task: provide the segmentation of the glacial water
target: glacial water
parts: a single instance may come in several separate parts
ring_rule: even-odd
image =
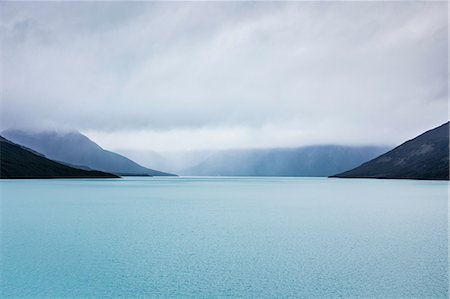
[[[32,297],[171,298],[360,298],[448,298],[448,182],[397,180],[310,179],[303,178],[133,178],[98,180],[13,180],[0,182],[1,208],[1,298]]]

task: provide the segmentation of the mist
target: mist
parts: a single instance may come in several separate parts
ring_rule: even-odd
[[[447,2],[441,2],[144,2],[39,2],[1,2],[1,8],[1,129],[13,128],[63,130],[78,130],[108,149],[131,152],[144,151],[213,151],[237,148],[294,147],[319,144],[362,145],[396,145],[448,120],[447,27]]]

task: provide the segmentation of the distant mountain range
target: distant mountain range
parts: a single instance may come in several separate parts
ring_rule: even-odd
[[[53,161],[33,151],[12,142],[0,136],[0,179],[29,178],[118,178],[118,176],[116,175],[99,171],[78,169]]]
[[[449,179],[449,124],[448,122],[390,150],[388,147],[323,145],[294,148],[252,149],[192,152],[163,154],[142,152],[142,156],[155,161],[155,165],[174,168],[182,165],[189,167],[176,172],[183,175],[206,176],[286,176],[360,178]],[[171,174],[146,168],[119,154],[105,150],[85,136],[77,132],[62,133],[52,132],[28,132],[16,130],[9,130],[2,133],[5,138],[1,137],[1,159],[2,178],[61,177],[118,177],[115,175],[137,175],[166,176]]]
[[[338,174],[333,177],[346,178],[378,178],[401,179],[430,179],[449,180],[449,122],[424,133],[415,138],[404,143],[390,151],[353,169]]]
[[[104,149],[84,135],[78,132],[67,132],[63,133],[46,131],[42,132],[32,132],[16,130],[7,130],[2,132],[2,136],[16,143],[24,146],[42,154],[49,159],[57,161],[68,165],[86,169],[93,169],[105,172],[113,173],[119,175],[138,175],[161,176],[168,176],[173,174],[162,172],[144,167],[129,159],[121,155]]]
[[[390,149],[386,147],[364,146],[358,147],[330,145],[323,145],[319,146],[311,146],[288,149],[284,148],[278,149],[258,149],[236,150],[219,151],[211,155],[202,162],[193,167],[178,172],[183,175],[214,176],[306,176],[325,177],[352,168],[385,152]]]
[[[131,158],[132,159],[142,165],[149,165],[161,171],[179,174],[180,171],[193,167],[202,162],[213,154],[217,152],[217,150],[190,150],[168,151],[163,151],[159,152],[146,149],[145,150],[135,149],[118,149],[117,152]]]

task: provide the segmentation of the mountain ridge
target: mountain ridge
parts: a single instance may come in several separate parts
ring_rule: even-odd
[[[330,177],[345,178],[377,178],[396,179],[449,180],[449,121],[439,126],[426,131],[414,138],[408,140],[391,150],[355,168],[336,174]]]
[[[358,165],[363,162],[373,158],[389,149],[389,147],[365,146],[317,145],[294,148],[256,149],[232,150],[227,150],[212,154],[203,161],[192,167],[191,167],[178,172],[183,175],[202,175],[235,176],[309,176],[326,177],[335,173]]]
[[[23,145],[42,154],[51,160],[55,160],[70,166],[76,166],[82,168],[86,168],[113,173],[119,175],[134,175],[157,176],[173,176],[173,174],[167,173],[144,167],[126,157],[111,151],[104,149],[86,136],[76,131],[65,132],[45,131],[35,132],[20,130],[4,130],[1,135],[18,144]]]
[[[121,178],[117,175],[94,170],[85,170],[68,166],[46,158],[45,156],[0,136],[0,179],[27,179],[40,178],[44,179],[57,178]]]

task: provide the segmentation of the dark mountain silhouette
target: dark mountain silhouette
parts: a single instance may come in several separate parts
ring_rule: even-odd
[[[43,132],[29,132],[17,130],[7,130],[2,133],[3,136],[16,143],[41,153],[50,159],[55,160],[68,165],[86,169],[93,169],[120,175],[139,175],[162,176],[172,175],[144,167],[121,155],[104,149],[84,135],[78,132],[69,132],[65,133],[45,131]]]
[[[365,161],[369,160],[388,150],[388,147],[375,147],[371,146],[357,147],[330,145],[323,145],[319,146],[310,146],[298,148],[286,149],[266,149],[230,150],[218,152],[211,155],[204,161],[193,167],[180,171],[180,174],[190,175],[233,176],[310,176],[325,177],[340,171],[354,167]]]
[[[333,177],[348,178],[378,178],[401,179],[424,179],[449,180],[449,122],[424,133],[415,138],[404,143],[390,151],[374,159],[348,171],[336,175]]]
[[[118,176],[116,175],[99,171],[85,170],[71,167],[48,159],[42,155],[10,141],[0,136],[0,179],[14,179],[37,178],[118,178]]]

